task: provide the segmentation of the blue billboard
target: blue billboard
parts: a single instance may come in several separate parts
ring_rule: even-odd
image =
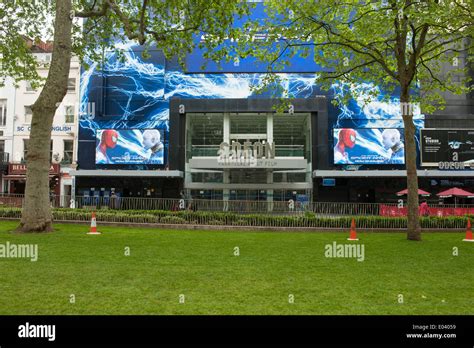
[[[334,141],[334,164],[358,164],[362,165],[381,164],[398,164],[403,165],[405,162],[405,152],[402,129],[387,128],[383,129],[379,128],[375,129],[368,128],[362,129],[345,128],[337,129],[333,129]]]
[[[96,133],[96,151],[95,162],[100,165],[111,164],[145,164],[160,165],[164,164],[164,153],[163,130],[155,129],[98,129]]]
[[[269,64],[253,57],[248,57],[242,58],[233,52],[233,48],[237,43],[231,38],[225,39],[223,44],[230,53],[229,56],[218,62],[205,58],[206,49],[199,47],[206,40],[212,39],[207,33],[202,33],[194,37],[196,48],[187,56],[186,63],[186,73],[267,73]],[[312,58],[314,54],[314,48],[306,46],[308,50],[307,55],[302,57],[297,51],[293,56],[291,49],[285,46],[287,42],[283,39],[276,40],[271,39],[265,32],[253,34],[252,40],[257,43],[260,42],[267,44],[271,40],[273,43],[271,50],[275,52],[283,52],[280,58],[280,60],[290,59],[291,64],[283,67],[272,65],[273,72],[296,73],[312,73],[327,70],[316,64]],[[248,20],[262,22],[262,19],[269,18],[266,12],[264,2],[254,4],[255,6],[247,17],[240,18],[236,17],[234,23],[234,28],[243,28]]]
[[[279,75],[280,81],[263,93],[259,93],[253,88],[262,84],[266,70],[248,57],[237,64],[232,60],[219,68],[217,63],[209,62],[206,68],[202,69],[206,62],[200,49],[196,49],[188,55],[185,69],[172,60],[167,60],[161,51],[151,47],[148,55],[142,55],[143,47],[133,42],[117,43],[117,48],[123,51],[123,59],[114,51],[105,51],[101,63],[90,61],[84,66],[81,76],[78,161],[81,169],[93,169],[104,164],[114,164],[117,169],[154,169],[149,164],[167,164],[168,140],[176,135],[169,134],[169,102],[174,98],[204,99],[263,98],[312,98],[324,94],[328,99],[328,138],[334,137],[334,147],[338,141],[335,131],[342,128],[350,128],[358,131],[360,142],[352,149],[346,148],[348,154],[359,151],[365,146],[368,155],[339,159],[336,163],[386,163],[403,164],[405,160],[393,158],[389,163],[385,159],[388,152],[374,134],[375,130],[384,128],[403,129],[399,98],[394,95],[387,99],[385,91],[372,82],[350,84],[335,80],[329,91],[322,90],[316,79],[321,70],[310,58],[292,57],[288,69]],[[164,145],[165,158],[148,161],[146,152],[138,149],[141,145],[139,132],[143,133],[146,129],[159,129]],[[102,157],[97,148],[101,140],[102,130],[116,130],[119,143],[116,149],[109,148],[105,152],[114,154],[114,158]],[[424,118],[419,109],[415,107],[413,121],[418,129],[424,127]],[[264,12],[262,4],[258,4],[252,16],[263,16]],[[372,145],[366,145],[363,139],[372,139]],[[355,98],[344,98],[347,94],[359,96]],[[338,101],[338,106],[332,105],[331,100]],[[122,144],[120,139],[126,140],[129,145]],[[328,153],[328,162],[333,154]],[[203,37],[195,37],[199,41]]]

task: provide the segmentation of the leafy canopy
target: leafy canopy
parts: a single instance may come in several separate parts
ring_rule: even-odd
[[[418,102],[429,112],[444,103],[444,92],[462,94],[471,90],[468,71],[473,49],[472,39],[474,16],[474,2],[459,0],[389,0],[371,1],[349,0],[267,0],[264,7],[269,17],[247,22],[243,29],[232,31],[232,39],[238,42],[230,53],[228,47],[215,50],[208,56],[214,60],[228,54],[243,58],[251,56],[268,63],[268,72],[274,72],[289,64],[292,57],[296,55],[312,59],[325,70],[318,75],[317,82],[327,89],[335,80],[350,84],[373,82],[389,93],[413,90],[419,82],[427,93],[411,95],[411,102]],[[265,82],[270,83],[278,79],[278,75],[268,74]]]
[[[201,42],[202,46],[210,50],[222,43],[235,18],[247,14],[250,6],[239,0],[220,1],[216,0],[60,0],[64,1],[72,1],[73,9],[71,16],[73,20],[73,52],[84,63],[90,60],[101,62],[103,50],[116,50],[121,57],[117,43],[131,40],[145,46],[143,56],[147,58],[150,47],[155,47],[163,51],[167,58],[177,58],[182,65],[187,52],[191,52],[196,45],[194,37],[202,32],[207,33],[217,39]],[[54,19],[55,11],[55,0],[5,0],[0,2],[0,83],[8,76],[12,77],[15,81],[26,80],[37,82],[41,80],[36,71],[38,65],[24,39],[26,37],[38,40],[44,37],[46,33],[53,34],[45,28],[50,18]]]

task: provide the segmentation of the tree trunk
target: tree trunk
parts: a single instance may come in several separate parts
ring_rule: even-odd
[[[52,216],[49,197],[49,170],[51,163],[50,152],[51,130],[55,112],[67,92],[68,79],[71,59],[71,31],[72,27],[71,12],[71,0],[56,1],[56,8],[54,28],[54,43],[51,64],[45,84],[37,100],[32,107],[33,112],[30,136],[26,161],[27,166],[25,196],[20,224],[17,230],[24,232],[44,232],[52,230]]]
[[[417,156],[415,136],[415,127],[413,121],[413,110],[410,99],[408,88],[402,90],[400,101],[401,105],[402,115],[404,123],[405,141],[405,149],[407,177],[407,185],[408,193],[407,200],[408,222],[407,239],[410,240],[421,241],[421,231],[418,212],[419,204],[418,187],[417,166],[416,162]]]

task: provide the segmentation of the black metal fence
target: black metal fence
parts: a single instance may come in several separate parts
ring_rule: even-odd
[[[311,213],[288,215],[263,214],[259,213],[248,214],[228,212],[182,211],[168,211],[164,210],[150,211],[126,210],[101,210],[93,211],[78,209],[62,208],[64,209],[53,209],[53,218],[55,222],[82,222],[89,223],[94,212],[98,223],[139,224],[162,226],[175,226],[181,228],[196,228],[210,226],[215,229],[224,228],[230,229],[240,227],[254,229],[280,229],[284,230],[297,229],[318,231],[327,229],[349,231],[353,218],[358,229],[362,229],[378,231],[401,231],[407,228],[407,217],[365,216],[338,216],[324,217]],[[453,230],[463,230],[467,227],[468,216],[444,217],[420,217],[421,227],[426,230],[448,231]],[[0,219],[19,219],[21,215],[21,208],[15,207],[2,207],[0,211]]]
[[[73,200],[72,196],[50,196],[50,203],[53,208],[64,208],[85,209],[97,211],[116,210],[129,210],[152,211],[160,210],[169,211],[231,212],[241,214],[255,214],[300,215],[309,212],[321,217],[344,216],[402,216],[404,208],[395,203],[365,203],[343,202],[309,202],[305,203],[294,201],[254,201],[232,200],[225,201],[219,200],[187,199],[150,198],[138,197],[122,197],[76,196]],[[429,205],[435,213],[431,214],[439,216],[474,214],[474,205],[461,205],[433,204]],[[12,194],[0,194],[0,207],[22,207],[24,196]],[[444,213],[439,215],[439,210]]]

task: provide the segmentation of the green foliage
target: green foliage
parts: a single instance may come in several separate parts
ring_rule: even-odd
[[[176,216],[166,216],[159,218],[158,222],[165,224],[184,224],[186,223],[186,219]]]
[[[76,0],[61,0],[72,1],[73,28],[71,33],[73,40],[73,53],[80,58],[85,67],[94,62],[101,63],[103,52],[107,50],[115,51],[119,59],[123,57],[123,43],[133,41],[145,47],[142,56],[145,60],[149,55],[150,48],[162,50],[167,58],[176,58],[183,66],[185,55],[195,48],[194,36],[203,33],[214,40],[201,40],[199,46],[211,50],[221,44],[227,36],[234,19],[246,14],[249,8],[246,3],[236,0],[221,1],[213,0],[165,0],[148,0],[145,7],[143,0],[112,0],[102,1]],[[47,26],[55,14],[55,1],[0,1],[0,55],[1,61],[0,78],[13,77],[16,81],[28,80],[38,84],[41,80],[35,71],[38,65],[23,38],[43,39],[47,33],[45,29],[49,28],[50,39],[53,30]]]
[[[183,211],[143,210],[97,210],[96,215],[97,221],[124,223],[149,223],[172,224],[205,225],[238,226],[265,227],[308,228],[323,229],[328,228],[349,230],[353,218],[358,228],[373,229],[403,229],[407,227],[407,219],[403,217],[361,216],[349,216],[327,217],[309,212],[299,215],[240,214],[231,212]],[[433,216],[420,218],[421,227],[425,229],[463,229],[466,225],[468,216],[454,216],[444,217]],[[86,209],[78,209],[61,208],[53,210],[54,221],[90,221],[92,212]],[[0,218],[18,218],[21,212],[20,208],[6,208],[0,208]],[[474,221],[474,216],[469,217]]]
[[[32,87],[37,87],[43,81],[37,73],[38,63],[30,49],[30,44],[36,43],[44,34],[45,25],[48,21],[48,16],[53,12],[52,1],[11,1],[0,1],[0,87],[4,85],[6,77],[11,77],[16,85],[22,80],[27,80],[32,82]],[[28,42],[25,38],[29,38],[33,42]]]
[[[437,107],[441,107],[448,93],[457,94],[467,93],[471,89],[468,71],[474,48],[472,39],[474,18],[474,1],[414,1],[410,0],[370,1],[353,0],[349,1],[333,0],[305,1],[293,0],[270,0],[265,2],[268,18],[248,22],[242,30],[232,31],[232,38],[240,43],[232,52],[215,51],[212,56],[216,59],[223,54],[242,57],[253,56],[268,64],[268,73],[278,71],[288,64],[292,57],[298,56],[312,60],[327,69],[316,77],[317,82],[326,90],[335,81],[343,82],[350,90],[340,102],[345,103],[348,98],[360,96],[359,91],[355,86],[361,83],[372,82],[388,92],[386,98],[398,88],[402,91],[415,90],[417,82],[421,83],[422,93],[411,93],[411,103],[420,103],[423,112],[431,112]],[[280,75],[268,74],[259,89],[280,79]],[[381,97],[374,92],[365,102]]]

